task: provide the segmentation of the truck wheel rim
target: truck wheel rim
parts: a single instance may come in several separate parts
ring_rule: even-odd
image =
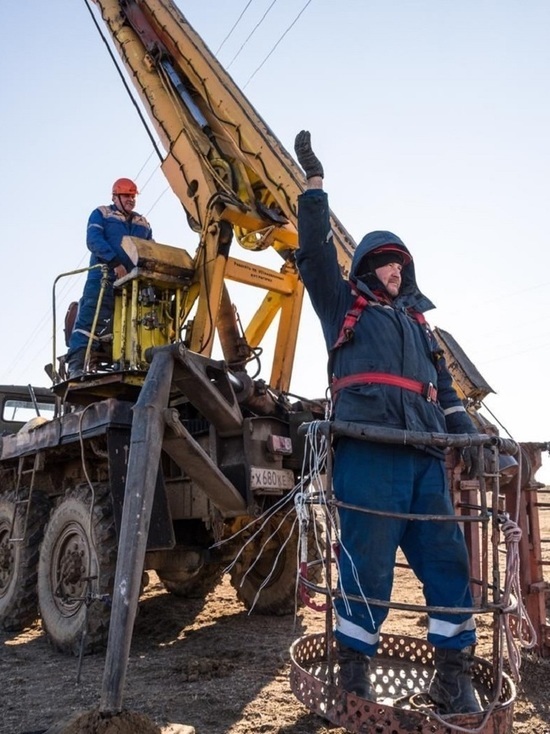
[[[52,557],[52,590],[55,603],[60,612],[65,616],[72,616],[77,612],[85,601],[88,588],[90,561],[90,548],[86,533],[79,523],[69,523],[63,530],[56,542]]]

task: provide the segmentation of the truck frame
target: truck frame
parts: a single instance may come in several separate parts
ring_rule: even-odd
[[[127,237],[124,245],[136,268],[116,284],[112,332],[100,354],[88,350],[87,375],[69,381],[54,333],[52,363],[49,367],[58,413],[53,420],[3,438],[1,451],[0,542],[3,564],[0,579],[0,627],[12,631],[30,623],[40,609],[42,624],[55,648],[71,653],[91,652],[106,643],[136,402],[144,390],[162,398],[163,430],[154,439],[162,449],[155,467],[155,493],[143,570],[154,569],[170,592],[185,596],[206,595],[232,561],[231,579],[243,604],[261,613],[279,614],[294,611],[298,531],[284,503],[303,479],[304,442],[296,430],[302,422],[324,414],[323,400],[294,400],[288,393],[304,292],[293,257],[297,244],[295,200],[305,182],[299,168],[171,2],[99,1],[96,5],[167,152],[161,167],[183,206],[197,246],[193,255],[172,246]],[[244,284],[260,302],[245,329],[229,295],[228,282]],[[273,358],[268,380],[259,377],[260,353],[266,340],[273,339]],[[334,218],[344,265],[348,265],[354,242]],[[163,361],[168,353],[171,369],[166,385],[157,385],[156,359]],[[244,252],[275,260],[275,267],[233,256],[236,242]],[[219,343],[223,359],[212,358],[215,341]],[[144,455],[152,456],[156,447],[142,446]]]

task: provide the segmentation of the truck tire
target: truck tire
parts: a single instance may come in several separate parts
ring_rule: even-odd
[[[117,541],[109,488],[107,484],[95,484],[92,503],[92,492],[88,485],[69,490],[52,512],[44,533],[40,554],[38,570],[38,597],[43,626],[53,647],[62,652],[77,655],[81,652],[88,655],[106,646],[110,616],[110,602],[116,567],[116,555]]]
[[[237,562],[230,571],[232,585],[236,591],[238,597],[245,607],[255,613],[269,615],[282,615],[295,613],[297,600],[296,587],[298,560],[298,525],[293,525],[292,518],[284,519],[281,525],[281,516],[274,515],[252,541],[247,542],[259,528],[257,524],[243,534],[244,549]],[[310,538],[308,551],[312,558],[317,554]],[[262,585],[271,573],[270,581],[263,587]],[[288,541],[280,553],[281,548],[288,538]]]
[[[37,570],[40,544],[50,505],[47,495],[34,490],[30,506],[26,528],[25,540],[21,542],[9,542],[16,497],[14,491],[0,497],[0,629],[7,631],[19,631],[36,620],[38,615],[37,588]],[[26,505],[18,505],[14,528],[14,537],[20,537],[25,526]],[[27,495],[21,495],[19,499],[25,499]]]
[[[199,571],[192,574],[186,573],[182,571],[157,569],[156,572],[165,589],[176,596],[191,599],[202,599],[217,586],[223,575],[223,567],[215,564],[205,564]]]

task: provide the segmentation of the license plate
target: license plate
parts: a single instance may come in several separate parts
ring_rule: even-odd
[[[275,492],[281,492],[284,490],[289,490],[293,488],[295,484],[295,479],[292,470],[288,469],[272,469],[261,467],[251,467],[251,489],[256,490],[260,489]]]

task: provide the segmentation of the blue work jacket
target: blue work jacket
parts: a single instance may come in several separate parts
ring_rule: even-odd
[[[91,252],[90,266],[105,262],[112,271],[117,266],[122,264],[129,273],[134,265],[122,246],[122,238],[127,235],[145,239],[152,239],[152,230],[145,217],[135,212],[129,218],[114,205],[97,207],[91,214],[88,221],[86,243],[88,248]],[[88,280],[101,280],[100,268],[89,272]],[[111,278],[114,279],[114,275],[111,271]]]
[[[339,391],[335,400],[334,415],[335,419],[416,431],[447,433],[476,433],[475,428],[455,390],[441,350],[430,329],[413,315],[434,308],[433,304],[418,288],[412,260],[403,267],[400,294],[390,303],[384,302],[369,285],[368,280],[356,278],[359,267],[367,254],[383,245],[396,244],[410,255],[402,241],[390,232],[373,232],[365,236],[354,252],[349,281],[342,276],[331,234],[327,194],[320,190],[309,190],[300,196],[298,214],[299,248],[296,255],[299,271],[321,324],[330,358],[331,371],[336,379],[367,372],[375,372],[405,377],[427,385],[431,383],[437,390],[437,401],[429,401],[421,394],[393,385],[369,383],[352,385]],[[357,292],[365,296],[368,302],[355,326],[353,339],[334,349],[347,313],[356,301]]]

